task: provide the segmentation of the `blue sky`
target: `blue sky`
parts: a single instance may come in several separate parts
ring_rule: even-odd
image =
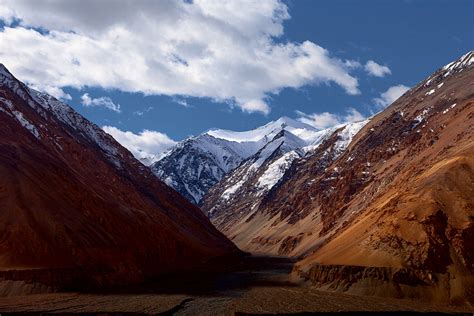
[[[144,5],[117,4],[114,8],[97,8],[89,1],[77,2],[77,8],[66,8],[59,3],[39,10],[34,1],[8,1],[0,5],[0,17],[3,21],[0,36],[0,60],[18,77],[34,87],[68,97],[65,101],[86,117],[101,126],[107,125],[137,134],[144,130],[157,131],[176,141],[214,127],[235,130],[247,130],[283,116],[310,120],[327,111],[333,120],[349,120],[348,110],[366,117],[382,108],[381,94],[395,86],[411,87],[437,69],[474,48],[474,1],[447,0],[415,1],[332,1],[290,0],[282,2],[271,0],[262,8],[250,8],[256,1],[227,8],[218,8],[199,3],[199,13],[188,5],[186,15],[180,15],[181,6],[170,5],[149,9]],[[184,38],[188,48],[177,47],[174,61],[176,69],[193,67],[193,58],[206,59],[206,55],[192,55],[206,40],[213,41],[223,41],[219,57],[209,61],[210,83],[204,87],[196,82],[200,77],[199,72],[189,81],[158,64],[147,42],[153,42],[159,34],[142,35],[142,29],[154,27],[154,18],[161,19],[157,27],[169,36],[161,47],[174,47],[174,38]],[[169,33],[176,21],[159,18],[164,10],[168,16],[176,14],[196,31],[196,42],[180,33]],[[269,60],[258,64],[258,71],[245,69],[245,52],[238,56],[239,48],[247,45]],[[142,40],[137,44],[131,41],[121,43],[122,55],[111,53],[110,62],[101,51],[118,48],[112,44],[114,38],[133,38],[134,34]],[[315,58],[305,62],[315,69],[308,75],[304,66],[296,72],[297,62],[318,47],[326,49],[322,57],[315,52]],[[370,60],[391,70],[377,76],[369,74],[365,66]],[[141,24],[137,18],[123,13],[135,10],[143,12],[159,9]],[[220,37],[213,38],[215,24],[221,20],[233,26]],[[267,57],[265,50],[276,47],[293,50],[279,60],[279,53]],[[317,72],[325,62],[336,67],[323,75]],[[53,56],[56,50],[70,50],[65,58]],[[168,73],[162,81],[153,79],[162,71]],[[124,30],[110,26],[124,25],[132,36],[128,37]],[[357,81],[356,88],[351,80],[338,72],[343,72]],[[138,49],[127,50],[127,45],[143,45]],[[148,78],[140,78],[141,69],[146,69]],[[283,78],[269,84],[275,74]],[[113,78],[117,71],[121,71],[120,81]],[[264,47],[258,43],[263,37],[267,41]],[[99,10],[111,16],[94,15]],[[312,44],[307,52],[303,44],[308,42]],[[68,76],[68,68],[78,72]],[[223,25],[217,25],[218,32],[223,32]],[[93,75],[81,75],[89,72],[98,72]],[[82,14],[83,20],[73,16]],[[320,124],[331,124],[331,119]],[[244,89],[246,83],[253,86]],[[196,70],[209,69],[201,66]]]

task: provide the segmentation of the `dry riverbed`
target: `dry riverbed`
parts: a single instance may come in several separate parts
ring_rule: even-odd
[[[0,298],[0,314],[16,313],[32,313],[87,314],[91,313],[116,314],[196,315],[255,315],[265,314],[270,315],[281,314],[310,315],[314,313],[318,315],[331,315],[338,312],[347,315],[366,315],[369,310],[371,315],[415,315],[419,314],[428,315],[458,314],[473,315],[474,308],[468,307],[439,305],[426,303],[419,301],[356,296],[339,293],[321,291],[290,282],[289,275],[293,263],[291,259],[251,257],[244,259],[240,270],[214,275],[207,274],[174,276],[160,280],[140,289],[119,290],[105,293],[60,293],[13,296]]]

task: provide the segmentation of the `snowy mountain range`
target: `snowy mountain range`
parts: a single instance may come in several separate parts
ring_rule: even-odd
[[[344,124],[319,131],[318,136],[310,145],[305,145],[300,139],[284,128],[257,153],[247,159],[238,167],[227,174],[224,178],[208,191],[200,203],[203,209],[215,222],[220,220],[214,217],[216,212],[221,217],[227,212],[233,212],[237,210],[245,210],[242,214],[249,214],[256,210],[262,202],[270,196],[272,191],[292,175],[292,167],[307,160],[324,143],[331,143],[324,150],[326,165],[341,155],[361,128],[367,124],[369,120]]]
[[[202,204],[202,198],[214,187],[210,200],[214,204],[203,208],[211,214],[215,208],[222,204],[235,205],[232,196],[240,197],[244,192],[263,198],[281,180],[295,160],[304,159],[317,149],[320,144],[331,137],[335,137],[330,149],[334,159],[344,152],[357,132],[369,121],[342,124],[321,130],[297,120],[286,117],[282,117],[263,126],[247,131],[234,131],[219,129],[212,129],[198,136],[186,139],[176,145],[150,165],[152,171],[167,184],[179,192],[194,204]],[[461,71],[464,67],[472,62],[472,54],[466,54],[457,61],[446,65],[442,70],[442,77]],[[441,84],[426,92],[426,97],[433,93],[443,85]],[[430,77],[425,84],[430,85],[440,80]],[[259,204],[254,200],[254,205]]]
[[[195,204],[199,203],[204,195],[227,174],[234,170],[232,179],[237,179],[224,196],[231,195],[237,184],[247,181],[250,173],[254,173],[264,165],[275,160],[276,165],[271,166],[275,172],[282,175],[284,166],[288,167],[293,159],[302,157],[307,153],[317,147],[319,143],[342,126],[337,126],[322,130],[318,130],[312,126],[287,117],[283,117],[265,125],[249,131],[234,131],[218,129],[212,129],[198,136],[189,138],[179,143],[167,152],[156,162],[151,165],[153,172],[161,179]],[[278,181],[273,175],[268,175],[269,170],[259,186],[271,188],[273,182]],[[240,179],[237,174],[243,174]]]

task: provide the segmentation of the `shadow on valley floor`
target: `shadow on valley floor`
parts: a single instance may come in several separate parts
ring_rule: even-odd
[[[228,262],[225,269],[213,272],[175,274],[153,280],[141,287],[116,289],[98,292],[83,291],[4,297],[0,297],[0,315],[34,315],[38,314],[83,315],[97,314],[102,315],[226,315],[441,315],[473,315],[470,307],[451,306],[430,304],[413,300],[405,300],[375,297],[364,297],[332,292],[321,291],[290,282],[289,274],[294,263],[294,259],[250,256]]]
[[[295,313],[273,314],[256,314],[236,312],[234,315],[237,316],[259,316],[276,315],[299,316],[309,316],[313,315],[322,316],[367,316],[395,316],[399,315],[404,316],[415,316],[419,315],[432,316],[453,315],[464,316],[472,316],[472,313],[452,313],[430,312],[403,312],[398,311],[394,312],[370,312],[366,311],[364,312],[309,312]]]
[[[150,282],[143,287],[136,290],[155,293],[170,294],[207,295],[225,294],[231,296],[235,295],[237,296],[248,289],[258,287],[295,287],[297,285],[289,281],[288,277],[296,260],[291,258],[277,257],[270,257],[248,256],[227,263],[227,267],[222,271],[217,271],[211,272],[207,271],[187,273],[173,274],[155,279]]]

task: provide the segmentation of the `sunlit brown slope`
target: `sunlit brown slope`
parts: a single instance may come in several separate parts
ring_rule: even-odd
[[[466,299],[474,301],[474,238],[474,62],[473,52],[458,60],[456,67],[442,69],[407,93],[369,123],[359,135],[347,153],[334,164],[339,170],[338,178],[329,185],[336,189],[319,201],[322,228],[318,233],[324,241],[315,250],[299,263],[297,269],[300,275],[322,284],[329,281],[327,274],[319,264],[344,265],[397,268],[386,270],[384,281],[394,281],[401,289],[390,287],[385,290],[391,293],[418,295],[411,285],[431,289],[423,294],[435,299]],[[361,275],[355,283],[363,283]]]
[[[256,252],[304,257],[295,268],[295,274],[320,286],[371,294],[423,296],[433,299],[473,299],[474,241],[474,53],[472,52],[443,68],[409,91],[385,110],[374,117],[355,137],[348,149],[335,160],[331,159],[337,134],[328,139],[310,156],[295,162],[285,175],[285,179],[254,211],[238,210],[225,213],[226,218],[216,215],[223,231],[244,249]]]
[[[236,247],[213,227],[201,211],[159,180],[111,137],[66,105],[53,98],[29,89],[15,78],[0,64],[0,270],[23,270],[24,272],[1,272],[2,277],[18,278],[31,276],[46,282],[62,278],[54,274],[27,272],[33,269],[79,269],[81,281],[97,283],[117,282],[126,283],[142,280],[144,276],[158,274],[172,270],[189,269],[202,264],[211,258],[236,253]]]

